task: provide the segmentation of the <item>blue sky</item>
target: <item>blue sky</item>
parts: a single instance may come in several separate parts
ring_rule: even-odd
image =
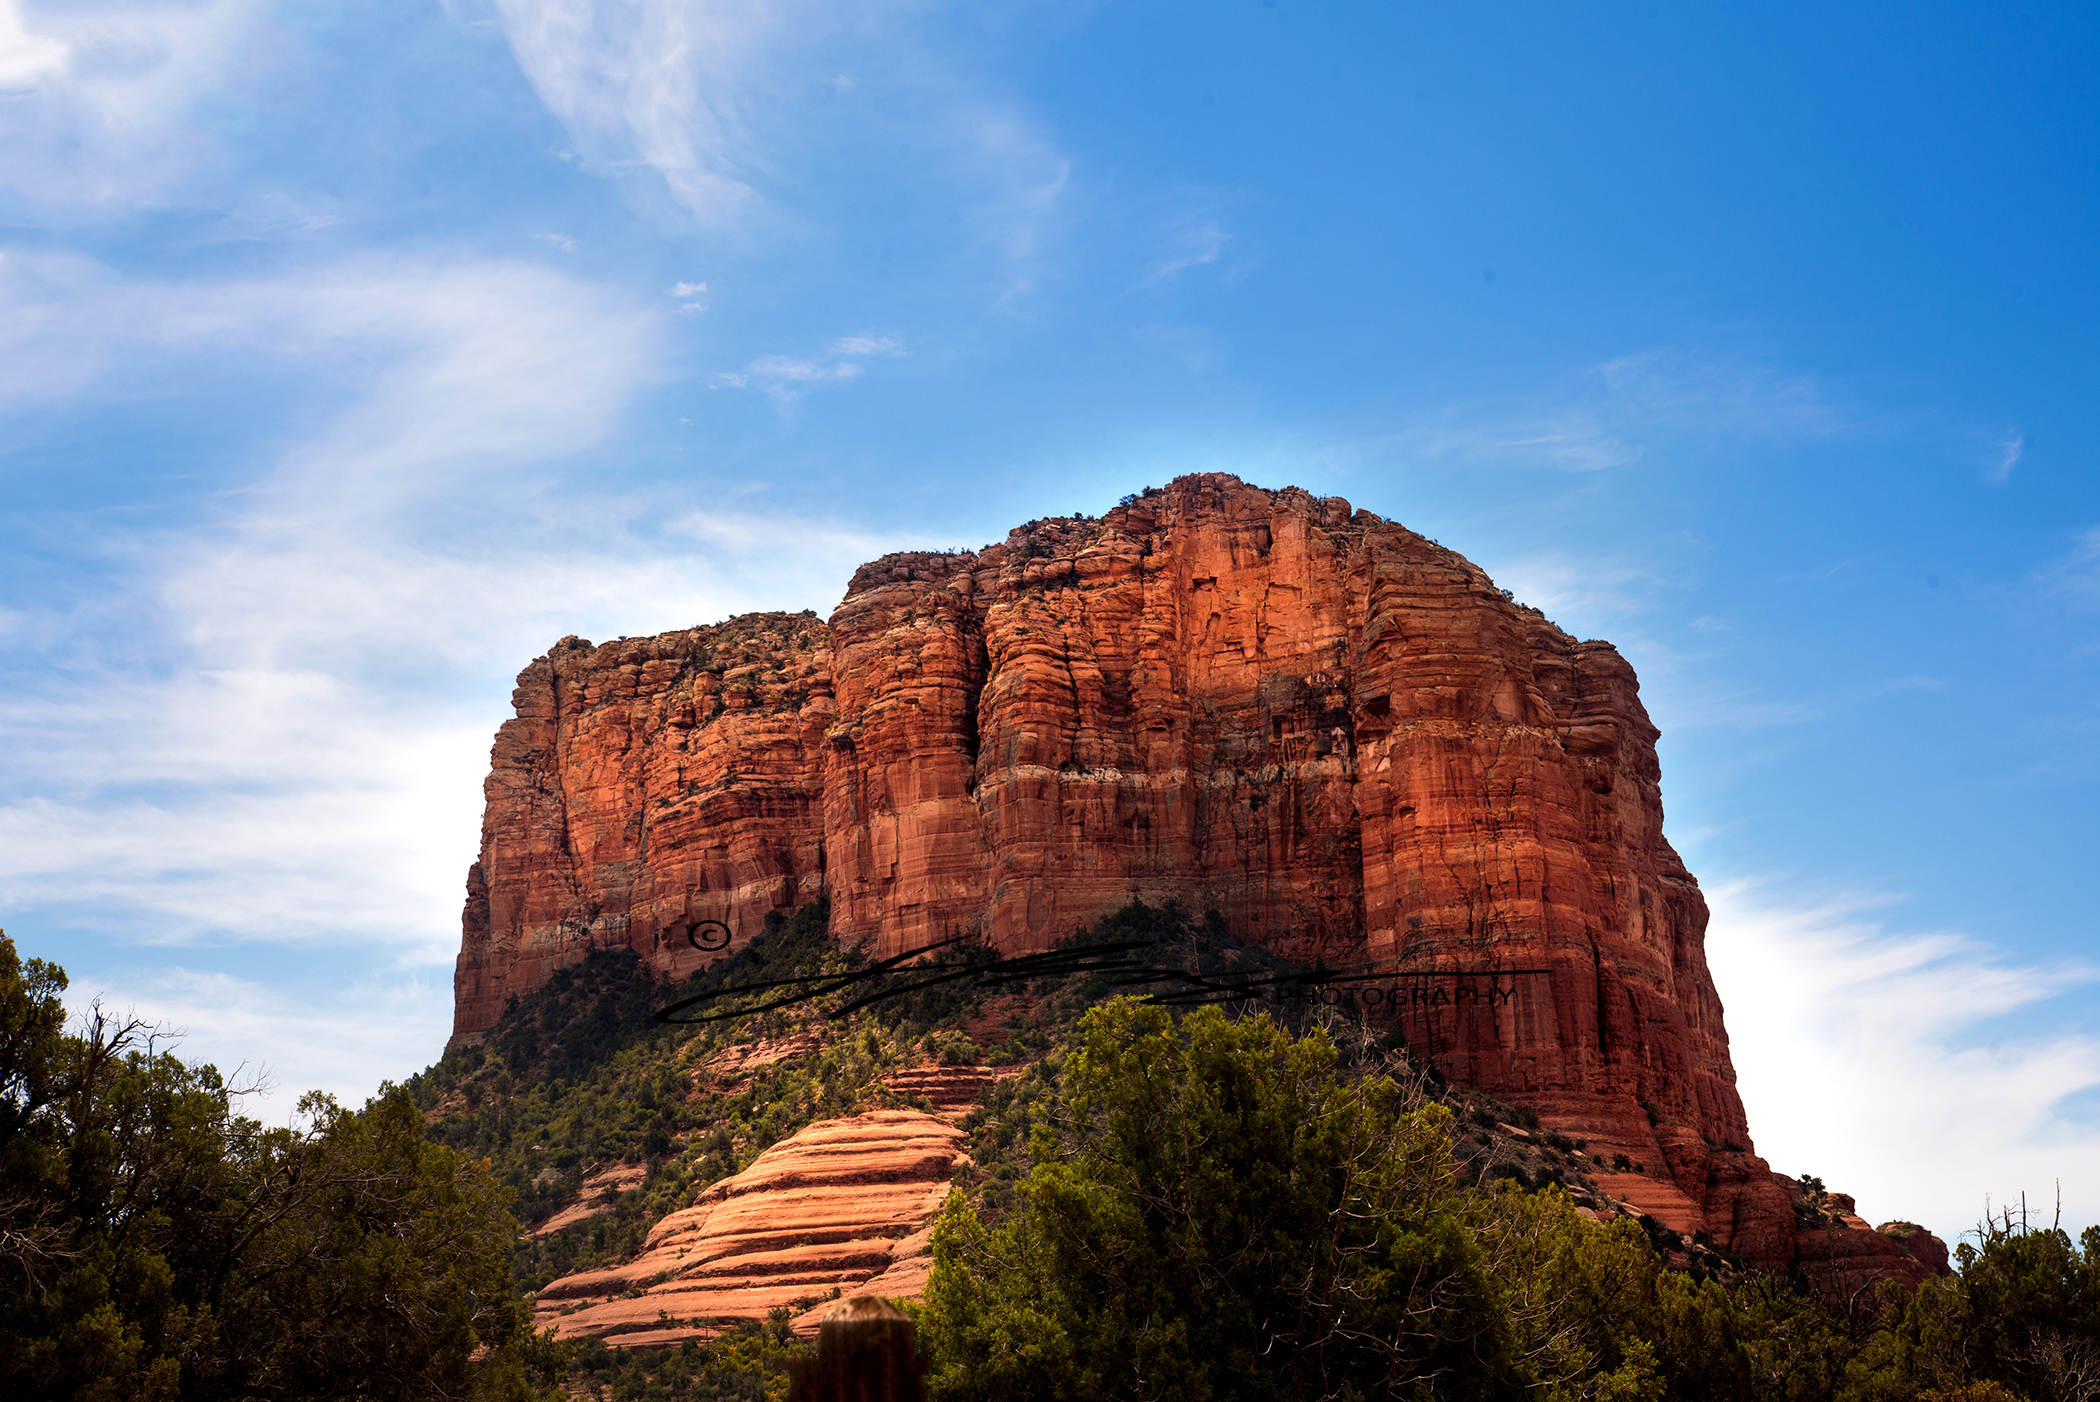
[[[979,544],[1195,469],[1340,494],[1458,548],[1573,632],[1619,643],[1662,730],[1669,829],[1715,904],[1710,944],[1760,1151],[1855,1193],[1869,1218],[1914,1217],[1951,1236],[2019,1192],[2100,1221],[2100,918],[2091,907],[2100,691],[2100,11],[2065,5],[1332,4],[722,4],[652,0],[0,2],[0,443],[8,548],[0,557],[0,920],[26,950],[64,962],[76,989],[184,1028],[190,1055],[270,1070],[272,1115],[311,1085],[356,1098],[438,1053],[488,746],[517,670],[561,635],[646,634],[755,608],[832,609],[854,564],[890,548]]]

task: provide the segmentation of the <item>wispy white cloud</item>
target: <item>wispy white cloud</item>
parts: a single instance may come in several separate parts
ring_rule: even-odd
[[[1660,442],[1693,438],[1788,442],[1837,437],[1869,430],[1866,416],[1830,401],[1812,378],[1737,361],[1701,359],[1666,350],[1621,356],[1591,367],[1566,383],[1502,403],[1453,404],[1380,441],[1372,451],[1422,461],[1481,467],[1537,468],[1577,473],[1602,472],[1641,460]]]
[[[2035,578],[2045,592],[2080,602],[2100,603],[2100,525],[2088,527],[2076,533],[2067,552],[2038,572]]]
[[[855,335],[838,338],[828,347],[828,353],[835,356],[852,356],[865,357],[872,356],[895,357],[909,354],[903,344],[894,338]]]
[[[1193,269],[1218,265],[1234,236],[1229,227],[1231,212],[1245,201],[1240,191],[1181,188],[1166,197],[1167,212],[1160,218],[1155,234],[1155,252],[1140,281],[1145,287],[1171,282]]]
[[[2001,483],[2007,480],[2021,459],[2026,442],[2024,434],[2015,432],[2008,435],[1998,446],[1997,455],[1987,474],[1988,480],[1995,483]]]
[[[360,261],[284,281],[192,286],[129,284],[66,264],[71,327],[34,320],[33,360],[67,367],[47,388],[86,392],[98,377],[180,351],[231,360],[260,351],[304,354],[318,371],[344,355],[364,367],[357,393],[330,425],[238,493],[234,509],[184,533],[136,531],[103,542],[110,556],[134,562],[113,584],[116,593],[47,620],[28,607],[17,631],[43,641],[48,673],[0,702],[24,795],[0,807],[0,891],[14,904],[81,897],[105,914],[129,912],[165,939],[212,931],[286,940],[349,927],[429,940],[431,899],[457,885],[458,832],[472,817],[476,738],[442,702],[417,701],[411,680],[522,660],[490,657],[492,633],[516,647],[562,609],[545,585],[607,604],[620,588],[598,561],[552,559],[522,574],[533,581],[520,608],[519,564],[420,536],[420,509],[599,439],[648,369],[651,324],[628,306],[540,270],[512,265],[391,266]]]
[[[932,180],[951,204],[957,237],[992,254],[997,266],[993,305],[1011,307],[1036,285],[1035,265],[1063,218],[1073,162],[1011,96],[987,90],[976,64],[938,37],[937,6],[921,0],[876,0],[845,7],[786,0],[491,0],[519,65],[549,111],[562,122],[583,166],[612,177],[645,172],[699,225],[710,230],[796,229],[813,214],[809,189],[782,174],[878,133],[884,153],[907,158],[914,180]]]
[[[67,44],[49,33],[32,31],[20,0],[0,0],[0,91],[19,92],[64,74],[71,52]]]
[[[1516,598],[1554,618],[1579,619],[1586,630],[1600,631],[1651,610],[1658,591],[1670,586],[1653,567],[1633,560],[1579,556],[1563,552],[1546,552],[1522,557],[1502,564],[1495,573],[1498,584],[1509,589]]]
[[[1598,412],[1631,424],[1671,431],[1769,441],[1798,441],[1854,434],[1870,426],[1862,412],[1830,401],[1814,377],[1741,360],[1704,358],[1667,350],[1653,350],[1612,359],[1592,369],[1589,377],[1597,388]]]
[[[792,27],[792,17],[779,7],[728,0],[692,4],[657,0],[494,0],[518,63],[549,110],[564,124],[587,164],[604,171],[642,165],[663,179],[675,200],[703,225],[726,228],[747,211],[758,198],[747,173],[758,157],[741,117],[746,94],[768,46]]]
[[[754,562],[765,561],[769,570],[782,560],[807,559],[803,574],[804,586],[795,592],[841,595],[852,569],[887,552],[906,549],[940,548],[934,539],[880,534],[843,521],[714,505],[683,511],[667,520],[665,530],[671,536],[694,542],[719,555]],[[752,607],[783,608],[778,599]]]
[[[969,217],[975,233],[1009,262],[1023,264],[1034,261],[1062,217],[1063,200],[1072,175],[1072,164],[1036,124],[1015,110],[974,96],[959,98],[956,116],[962,133],[954,157],[957,176],[981,187]],[[1022,287],[1010,285],[1005,299],[1009,302]]]
[[[72,215],[183,199],[218,155],[213,139],[185,119],[198,102],[220,86],[265,10],[265,0],[167,0],[163,3],[27,4],[21,0],[0,3],[0,183],[43,213]]]
[[[2040,596],[2055,601],[2075,611],[2084,612],[2100,609],[2100,526],[2091,526],[2073,536],[2069,550],[2032,574],[2028,583]]]
[[[2068,1112],[2067,1101],[2100,1086],[2100,1038],[2074,1025],[2050,1031],[2044,1013],[2053,998],[2096,981],[2095,969],[2081,964],[2014,964],[1989,947],[1951,933],[1897,933],[1878,916],[1893,903],[1868,896],[1794,902],[1767,885],[1733,881],[1708,890],[1714,915],[1707,952],[1727,1014],[1735,1066],[1759,1151],[1784,1173],[1813,1173],[1858,1198],[1863,1216],[1919,1220],[1948,1238],[1975,1225],[1990,1202],[2049,1201],[2062,1183],[2067,1226],[2100,1222],[2100,1128]]]
[[[241,1112],[269,1122],[288,1123],[300,1095],[320,1089],[355,1107],[376,1090],[379,1079],[397,1079],[427,1063],[429,1029],[435,1019],[450,1015],[450,988],[444,979],[367,977],[322,992],[294,990],[252,979],[175,966],[121,966],[69,968],[68,1008],[77,1017],[99,996],[106,1014],[137,1016],[160,1031],[184,1060],[216,1064],[235,1087],[253,1087],[257,1093],[243,1098]]]
[[[854,566],[887,543],[818,521],[700,511],[704,485],[663,485],[624,495],[597,482],[563,485],[564,459],[602,442],[658,370],[658,318],[619,295],[532,264],[354,260],[265,281],[145,284],[76,259],[39,262],[0,287],[0,330],[11,361],[37,367],[36,402],[96,403],[173,358],[225,371],[255,356],[296,357],[345,395],[341,410],[252,476],[224,481],[220,508],[192,526],[119,530],[99,542],[111,569],[97,593],[65,601],[12,600],[6,629],[17,678],[0,698],[0,746],[11,756],[0,800],[0,903],[54,930],[75,922],[131,947],[136,969],[106,971],[103,987],[194,1026],[217,1022],[183,1013],[183,965],[148,969],[152,950],[206,944],[359,950],[420,1031],[355,1038],[328,1084],[363,1090],[429,1060],[447,1032],[445,999],[429,992],[456,951],[461,879],[474,850],[487,747],[516,669],[566,632],[603,637],[686,626],[750,609],[830,605]],[[293,1039],[261,1054],[209,1048],[220,1059],[283,1059],[298,1035],[297,1020],[256,1025],[256,1042]],[[290,971],[270,997],[309,996]],[[863,352],[902,350],[871,336]]]
[[[1206,222],[1200,226],[1179,231],[1169,240],[1161,258],[1147,276],[1148,283],[1168,280],[1189,269],[1213,264],[1218,261],[1230,236],[1221,226]]]
[[[530,264],[495,261],[441,262],[365,257],[335,263],[322,273],[199,285],[125,279],[105,266],[77,256],[0,254],[0,349],[11,369],[0,381],[0,405],[55,402],[91,388],[113,396],[201,353],[223,356],[229,364],[301,360],[324,382],[340,381],[339,364],[354,365],[365,397],[304,451],[329,455],[302,459],[315,471],[352,467],[361,486],[377,471],[397,487],[424,481],[411,467],[456,473],[497,457],[559,454],[602,432],[626,390],[653,354],[654,316],[553,271]],[[562,335],[581,335],[583,343],[565,347]]]
[[[1685,685],[1689,660],[1644,642],[1640,662],[1645,677],[1649,658],[1659,653],[1668,660],[1655,670],[1671,682],[1670,716],[1673,729],[1720,728],[1743,735],[1766,728],[1817,724],[1872,707],[1900,693],[1941,690],[1945,685],[1944,679],[1924,674],[1887,676],[1838,687],[1819,688],[1790,695],[1774,695],[1763,689],[1740,691]]]
[[[854,380],[862,374],[868,357],[899,357],[910,354],[905,346],[894,338],[853,335],[834,340],[820,357],[762,356],[741,370],[716,374],[710,383],[717,388],[751,388],[763,391],[785,412],[809,389]]]
[[[1631,463],[1641,457],[1643,450],[1626,439],[1597,412],[1580,409],[1561,409],[1540,417],[1521,410],[1504,416],[1455,409],[1404,430],[1385,440],[1384,449],[1412,459],[1492,466],[1544,467],[1573,472],[1597,472]]]

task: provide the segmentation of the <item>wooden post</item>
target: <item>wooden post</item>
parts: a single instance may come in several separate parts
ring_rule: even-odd
[[[841,1302],[820,1322],[816,1357],[790,1360],[789,1402],[923,1402],[921,1368],[917,1358],[915,1327],[908,1317],[885,1300],[874,1296],[857,1296]]]

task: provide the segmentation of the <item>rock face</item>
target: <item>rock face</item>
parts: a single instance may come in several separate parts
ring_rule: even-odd
[[[961,1131],[945,1118],[908,1111],[873,1111],[844,1119],[820,1122],[768,1149],[747,1170],[704,1191],[692,1207],[666,1216],[652,1228],[639,1255],[620,1267],[568,1276],[548,1284],[535,1298],[536,1318],[565,1336],[612,1337],[624,1346],[661,1344],[709,1334],[716,1319],[765,1318],[771,1309],[841,1291],[917,1296],[931,1261],[922,1254],[960,1156]]]
[[[1825,1193],[1812,1197],[1816,1221],[1797,1228],[1793,1264],[1816,1293],[1830,1303],[1853,1306],[1870,1300],[1874,1285],[1891,1278],[1913,1285],[1930,1276],[1950,1273],[1947,1247],[1933,1234],[1914,1223],[1892,1222],[1873,1228],[1857,1214],[1854,1199],[1847,1194]]]
[[[791,910],[824,894],[823,738],[833,716],[826,627],[811,615],[768,614],[599,648],[569,637],[523,672],[512,697],[517,716],[500,728],[491,755],[480,859],[469,871],[463,947],[455,977],[455,1042],[492,1027],[510,996],[529,991],[594,947],[631,945],[664,975],[682,977],[711,958],[684,936],[696,921],[721,917],[746,941],[772,909]]]
[[[628,945],[669,978],[707,959],[688,935],[709,919],[748,941],[767,915],[828,895],[833,933],[887,955],[974,930],[1008,953],[1042,948],[1132,898],[1220,912],[1236,937],[1387,978],[1353,993],[1365,1015],[1390,1020],[1452,1079],[1536,1109],[1548,1124],[1641,1167],[1618,1192],[1669,1223],[1771,1264],[1793,1259],[1796,1221],[1787,1190],[1753,1154],[1703,947],[1707,910],[1697,884],[1663,835],[1656,739],[1630,667],[1608,643],[1572,639],[1456,552],[1340,500],[1200,474],[1126,502],[1103,517],[1034,521],[979,553],[893,555],[860,568],[831,619],[774,614],[597,647],[570,637],[525,670],[493,752],[480,860],[470,872],[454,1040],[476,1039],[515,995],[598,945]]]

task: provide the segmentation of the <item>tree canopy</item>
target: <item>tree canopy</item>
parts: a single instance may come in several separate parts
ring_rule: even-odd
[[[1237,1021],[1205,1008],[1176,1024],[1164,1009],[1117,1000],[1089,1014],[1064,1069],[1062,1124],[1039,1127],[1024,1209],[995,1231],[957,1203],[940,1226],[925,1311],[939,1395],[990,1389],[1012,1397],[1349,1397],[1419,1389],[1452,1398],[1491,1395],[1517,1378],[1516,1347],[1480,1231],[1479,1199],[1453,1186],[1442,1106],[1408,1103],[1390,1078],[1337,1079],[1332,1045],[1320,1034],[1296,1039],[1264,1016]]]
[[[268,1128],[236,1113],[237,1098],[214,1067],[183,1064],[151,1030],[92,1011],[77,1034],[64,1031],[64,972],[40,959],[24,960],[3,933],[0,937],[0,1385],[10,1398],[137,1399],[533,1397],[558,1364],[509,1286],[507,1246],[515,1227],[485,1166],[430,1142],[411,1098],[391,1088],[358,1113],[316,1094],[301,1101],[299,1126]]]
[[[1204,1008],[1177,1021],[1164,1009],[1115,999],[1085,1015],[1029,1137],[1033,1165],[1003,1221],[952,1195],[934,1237],[934,1262],[920,1316],[931,1398],[1158,1399],[1534,1398],[1563,1402],[1659,1402],[1665,1398],[1784,1402],[2084,1402],[2100,1397],[2100,1230],[2074,1245],[2066,1234],[2004,1219],[1959,1248],[1960,1274],[1907,1293],[1888,1285],[1866,1311],[1841,1316],[1790,1282],[1750,1272],[1732,1284],[1667,1267],[1639,1223],[1590,1221],[1556,1185],[1527,1193],[1506,1180],[1473,1187],[1453,1171],[1451,1121],[1397,1057],[1346,1068],[1324,1030],[1297,1037],[1262,1014],[1238,1019]]]
[[[1748,1272],[1726,1281],[1667,1266],[1640,1223],[1592,1221],[1545,1175],[1485,1176],[1455,1143],[1465,1096],[1369,1035],[1132,1003],[1072,979],[1044,990],[999,1054],[1044,1053],[965,1121],[976,1162],[940,1219],[920,1327],[933,1399],[1538,1399],[1542,1402],[2096,1402],[2100,1397],[2100,1230],[2079,1238],[2003,1215],[1957,1247],[1958,1275],[1835,1313],[1790,1282]],[[714,1033],[639,1027],[652,990],[619,960],[591,960],[518,1007],[491,1041],[354,1111],[312,1095],[292,1128],[257,1125],[213,1067],[184,1064],[153,1030],[94,1011],[67,1031],[64,972],[0,939],[0,1395],[30,1399],[527,1398],[557,1383],[634,1399],[777,1394],[785,1322],[671,1352],[557,1348],[533,1332],[517,1286],[509,1186],[547,1158],[667,1149],[634,1199],[676,1206],[803,1122],[856,1107],[888,1068],[955,1049],[972,1010],[924,1000],[724,1089],[686,1094],[690,1071],[719,1049]],[[837,959],[813,918],[773,931],[741,956],[745,964]]]

